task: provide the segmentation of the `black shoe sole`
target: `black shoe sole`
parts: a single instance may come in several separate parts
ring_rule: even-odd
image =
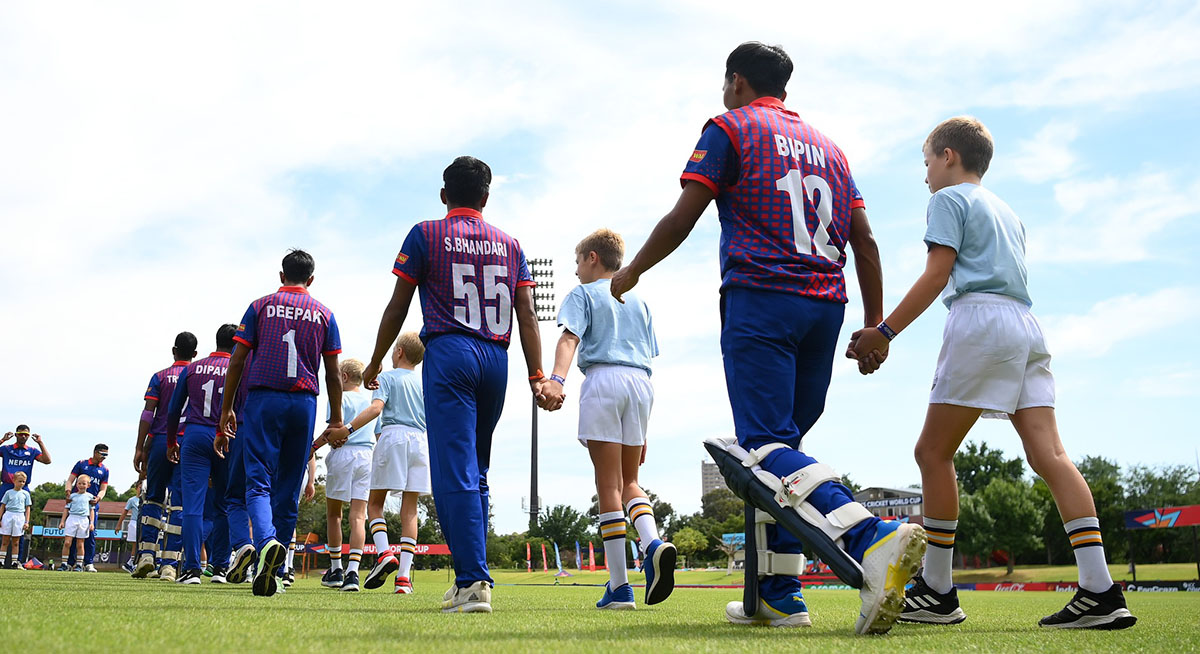
[[[375,589],[383,586],[389,576],[393,573],[398,570],[399,564],[394,558],[388,561],[380,568],[373,567],[371,571],[366,578],[363,585],[367,589]]]
[[[248,570],[252,563],[257,553],[252,550],[251,553],[243,557],[236,557],[226,576],[227,582],[235,584],[244,583]]]
[[[267,545],[262,555],[263,568],[258,571],[253,581],[252,591],[255,596],[271,596],[276,593],[278,586],[277,575],[279,570],[286,561],[287,548],[277,542],[272,542]]]
[[[676,562],[677,550],[673,547],[660,546],[655,553],[656,560],[653,562],[655,577],[652,584],[647,587],[645,604],[650,605],[659,603],[667,599],[673,591],[674,585],[673,575]]]

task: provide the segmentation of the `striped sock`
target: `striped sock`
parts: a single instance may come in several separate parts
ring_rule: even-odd
[[[1064,528],[1068,535],[1079,569],[1079,586],[1089,591],[1100,593],[1108,590],[1114,584],[1107,566],[1098,517],[1083,517],[1065,523]]]
[[[382,518],[377,518],[370,521],[369,528],[370,534],[376,549],[377,555],[381,557],[385,556],[390,550],[390,545],[388,541],[388,535],[386,521]]]
[[[296,542],[294,537],[289,544],[286,559],[286,569],[290,570],[294,569],[294,559],[296,551]]]
[[[922,523],[927,534],[928,544],[922,576],[931,589],[939,593],[948,593],[953,586],[953,555],[957,524],[957,520],[943,520],[926,517]]]
[[[652,507],[647,498],[639,497],[630,500],[626,506],[630,521],[637,530],[643,555],[645,554],[645,549],[651,542],[660,538],[654,516]]]
[[[402,537],[400,541],[400,547],[399,568],[396,576],[408,578],[415,553],[416,540],[408,537]]]
[[[615,589],[628,582],[625,555],[626,543],[626,523],[623,510],[599,514],[600,532],[604,542],[605,559],[610,575],[610,588]]]
[[[352,572],[356,572],[358,571],[362,555],[362,549],[349,549],[349,561],[347,569],[347,573]]]
[[[342,554],[339,546],[338,550],[330,550],[329,553],[331,569],[336,570],[342,570]]]

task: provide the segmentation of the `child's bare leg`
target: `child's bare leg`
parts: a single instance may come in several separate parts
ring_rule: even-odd
[[[928,548],[926,552],[923,576],[930,588],[939,593],[948,593],[952,587],[953,550],[959,510],[957,481],[953,457],[964,438],[981,414],[981,409],[945,404],[930,404],[922,431],[914,451],[922,476],[924,526],[928,536]]]
[[[1058,433],[1054,409],[1050,407],[1036,407],[1018,411],[1010,417],[1022,441],[1028,461],[1033,470],[1046,481],[1062,518],[1079,567],[1079,586],[1087,590],[1100,593],[1109,589],[1113,583],[1108,569],[1102,542],[1100,527],[1091,492],[1086,482],[1066,453]]]
[[[366,529],[367,501],[351,499],[348,518],[350,522],[350,548],[362,550],[366,539]]]
[[[326,503],[327,531],[327,550],[329,554],[332,568],[336,570],[342,570],[342,550],[343,538],[341,521],[342,517],[342,501],[327,498]]]
[[[62,554],[63,564],[66,564],[69,558],[74,539],[66,537],[64,537],[63,542],[62,550]]]
[[[640,541],[640,548],[643,554],[652,542],[659,539],[659,535],[651,504],[638,481],[638,474],[643,454],[643,446],[622,446],[621,458],[622,474],[622,496],[629,519],[637,531]]]
[[[594,468],[599,511],[600,531],[604,542],[605,558],[610,574],[609,588],[615,589],[628,583],[625,552],[626,529],[624,512],[621,499],[624,487],[623,468],[623,446],[619,443],[596,441],[588,441],[587,445]]]
[[[76,558],[77,564],[82,564],[83,560],[84,554],[85,539],[81,538],[76,538],[75,541]]]

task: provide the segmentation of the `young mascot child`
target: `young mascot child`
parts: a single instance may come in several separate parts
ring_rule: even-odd
[[[136,494],[128,499],[117,522],[118,526],[117,536],[124,539],[132,545],[129,558],[121,567],[128,572],[132,572],[134,564],[134,558],[137,551],[137,539],[140,507],[143,490],[141,478],[131,488]]]
[[[1040,326],[1030,310],[1032,302],[1027,287],[1024,226],[1009,206],[980,183],[993,155],[993,141],[986,127],[973,117],[956,117],[939,124],[922,147],[930,192],[925,239],[928,250],[926,269],[894,311],[880,325],[855,332],[848,355],[859,360],[861,372],[872,373],[886,356],[890,340],[913,322],[945,288],[943,299],[949,311],[926,419],[914,453],[922,474],[925,520],[929,543],[923,575],[907,593],[902,620],[948,625],[965,619],[952,580],[952,558],[959,507],[953,455],[979,416],[1009,418],[1021,439],[1030,465],[1047,483],[1059,509],[1079,567],[1079,591],[1063,610],[1040,621],[1041,627],[1123,629],[1135,624],[1119,585],[1114,584],[1108,572],[1097,515],[1089,487],[1064,450],[1056,425],[1054,380],[1049,367],[1050,357]]]
[[[424,347],[417,333],[407,332],[400,335],[392,353],[393,370],[381,373],[370,404],[350,422],[350,438],[367,429],[378,416],[381,431],[375,449],[370,474],[370,491],[367,513],[371,534],[377,553],[377,560],[364,582],[366,588],[373,589],[383,585],[390,574],[396,572],[394,592],[400,594],[413,593],[410,572],[415,550],[417,531],[417,498],[431,493],[430,464],[425,425],[424,397],[420,377],[414,369],[423,360]],[[387,495],[401,492],[401,553],[398,559],[392,554],[383,513]],[[345,438],[348,431],[344,428],[332,434],[331,439]],[[357,575],[354,579],[357,591]]]
[[[625,247],[620,235],[604,228],[589,235],[576,247],[577,276],[581,283],[565,297],[557,321],[563,332],[557,345],[551,384],[562,385],[578,348],[580,369],[586,377],[581,387],[578,438],[588,449],[593,464],[600,514],[600,528],[611,578],[597,607],[601,609],[635,609],[634,597],[625,566],[625,510],[640,535],[646,579],[646,604],[664,601],[672,591],[676,551],[673,545],[660,539],[650,503],[638,483],[638,469],[645,457],[646,433],[654,396],[650,378],[651,358],[659,354],[649,309],[634,292],[626,293],[622,304],[610,294],[611,277],[621,266]]]
[[[326,460],[327,542],[332,565],[322,577],[322,585],[332,588],[342,588],[346,577],[352,577],[357,590],[358,567],[365,542],[365,523],[370,485],[372,454],[375,438],[375,424],[357,431],[338,446],[333,447]],[[371,405],[371,395],[361,390],[364,363],[356,358],[342,361],[340,369],[343,387],[342,404],[343,421],[350,421]],[[344,504],[350,504],[350,567],[343,573],[341,556],[342,536],[342,509]],[[322,437],[313,443],[315,449],[327,444],[328,438]]]
[[[67,561],[73,545],[76,560],[82,562],[85,541],[94,529],[94,513],[91,509],[91,503],[95,496],[87,490],[92,478],[85,474],[75,477],[75,490],[69,497],[66,508],[60,522],[59,528],[64,530],[62,554],[63,562],[59,569],[63,571],[71,569]],[[77,563],[74,570],[80,573],[83,569],[83,563]]]
[[[14,568],[19,567],[16,557],[10,553],[10,547],[16,549],[19,545],[19,540],[30,527],[30,518],[32,499],[29,491],[24,488],[27,475],[23,472],[18,472],[13,475],[13,488],[6,491],[0,499],[0,536],[2,540],[0,547],[0,568],[10,564]]]

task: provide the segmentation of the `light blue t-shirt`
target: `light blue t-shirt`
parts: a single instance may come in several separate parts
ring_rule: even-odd
[[[353,419],[370,405],[372,400],[371,394],[359,390],[357,391],[344,391],[342,395],[342,406],[343,424],[348,426]],[[373,447],[374,443],[373,434],[378,434],[381,429],[378,417],[374,422],[357,430],[350,435],[343,447]],[[327,409],[327,422],[331,417],[331,409]]]
[[[374,391],[372,399],[384,400],[384,407],[380,417],[381,426],[396,425],[404,425],[425,431],[426,427],[423,393],[419,374],[411,370],[399,368],[381,373],[378,378],[379,388]]]
[[[585,374],[590,366],[597,364],[614,364],[641,368],[651,373],[651,361],[659,352],[649,309],[633,292],[625,292],[623,304],[614,299],[610,292],[611,279],[601,279],[591,283],[580,285],[571,290],[563,301],[558,316],[558,325],[579,336],[578,366]]]
[[[71,495],[67,505],[70,515],[87,516],[91,506],[90,502],[95,497],[90,493],[87,492],[81,493],[76,492]]]
[[[32,504],[32,499],[28,490],[23,488],[19,492],[15,489],[9,489],[4,495],[0,502],[4,504],[6,512],[12,512],[24,514],[26,508]]]
[[[138,496],[133,496],[126,501],[125,510],[129,512],[129,519],[135,526],[138,522],[140,507],[140,500]]]
[[[1025,229],[1019,218],[1005,202],[986,188],[975,184],[965,183],[941,189],[933,195],[927,208],[927,229],[924,239],[926,243],[946,246],[955,249],[957,255],[947,287],[943,294],[943,301],[948,308],[960,296],[967,293],[993,293],[1013,297],[1031,306],[1027,285],[1027,272],[1025,264]]]

